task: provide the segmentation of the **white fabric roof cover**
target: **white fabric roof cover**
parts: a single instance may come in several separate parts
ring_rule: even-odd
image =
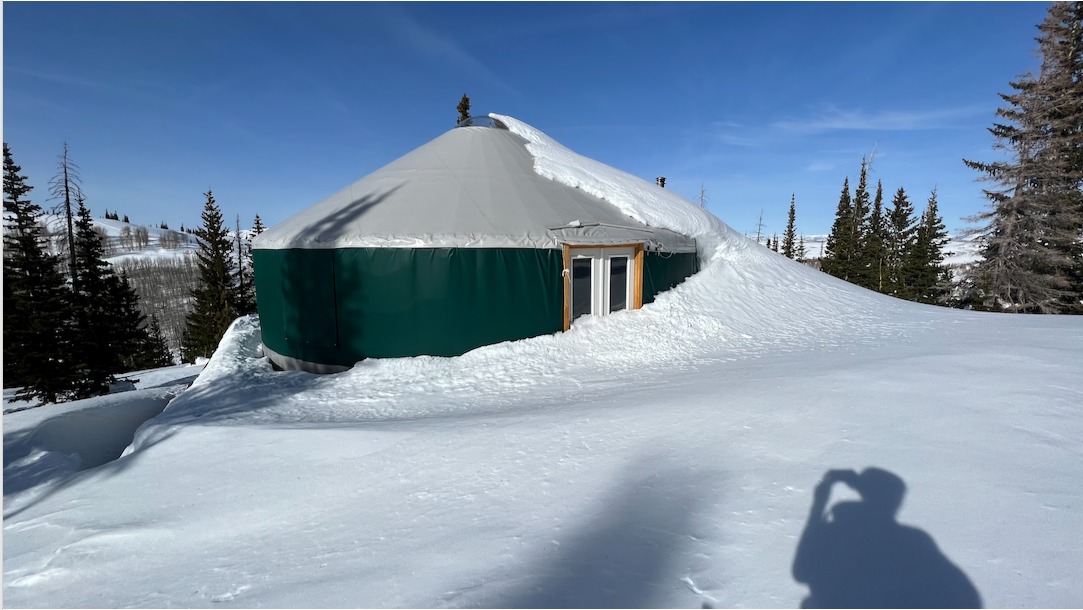
[[[467,126],[451,130],[257,236],[252,242],[255,249],[325,249],[359,247],[560,248],[562,244],[645,244],[650,251],[695,252],[695,240],[669,230],[650,227],[626,215],[610,203],[581,190],[558,183],[534,172],[534,159],[523,138],[499,127]]]

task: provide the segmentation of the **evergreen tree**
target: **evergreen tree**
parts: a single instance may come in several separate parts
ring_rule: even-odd
[[[882,183],[878,181],[876,193],[874,198],[871,212],[864,225],[862,232],[863,239],[861,259],[863,266],[859,284],[867,288],[880,292],[885,292],[885,276],[887,269],[887,228],[883,213],[883,194]]]
[[[70,369],[66,356],[70,339],[68,291],[56,257],[48,253],[47,242],[40,219],[43,211],[27,197],[32,189],[19,166],[15,164],[8,145],[4,143],[3,201],[5,216],[3,242],[3,325],[4,387],[22,387],[15,397],[17,401],[35,399],[51,404],[65,396],[70,380]]]
[[[805,244],[803,235],[800,235],[796,243],[795,254],[795,259],[799,262],[805,262],[807,259],[807,252]]]
[[[892,206],[887,215],[885,254],[885,274],[884,293],[907,299],[911,298],[910,287],[915,279],[907,276],[907,260],[914,245],[916,229],[913,206],[909,201],[904,188],[900,187],[892,200]]]
[[[832,228],[826,242],[821,269],[826,273],[848,281],[854,274],[854,264],[859,244],[857,240],[858,233],[854,221],[855,217],[853,203],[851,199],[848,178],[844,182]]]
[[[777,253],[779,250],[779,239],[776,233],[773,238],[769,238],[769,246],[771,250]]]
[[[123,222],[126,223],[130,223],[129,217],[126,213],[123,218]]]
[[[457,107],[458,115],[457,124],[461,123],[469,118],[470,118],[470,109],[471,105],[470,100],[466,93],[464,93]]]
[[[164,346],[164,340],[158,327],[156,338],[153,334],[153,330],[139,307],[139,296],[125,272],[118,276],[114,274],[115,280],[111,280],[114,315],[112,338],[113,347],[121,357],[119,366],[115,372],[120,373],[172,365],[172,357]],[[161,342],[168,358],[161,358],[155,341]]]
[[[200,278],[199,287],[192,292],[194,307],[187,317],[182,342],[183,361],[194,362],[197,357],[211,357],[226,330],[236,317],[234,290],[230,265],[231,246],[221,213],[211,191],[205,194],[206,201],[201,217],[203,224],[195,233],[199,240],[199,249],[197,255]]]
[[[252,297],[252,313],[256,313],[257,309],[256,288],[256,271],[254,259],[254,251],[251,246],[251,240],[250,238],[248,252],[248,263],[251,270]],[[260,216],[256,214],[253,224],[252,232],[253,236],[257,236],[266,230],[262,223]]]
[[[141,370],[165,367],[175,365],[174,359],[162,332],[157,316],[152,316],[149,324],[146,329],[140,350],[133,356],[129,370]],[[121,279],[126,279],[123,275]]]
[[[866,273],[867,263],[863,258],[863,245],[866,226],[871,209],[869,193],[867,187],[867,182],[869,163],[867,159],[862,157],[858,184],[854,194],[853,203],[853,210],[854,218],[850,226],[852,231],[851,241],[854,245],[851,261],[851,270],[850,281],[860,284],[860,278]]]
[[[794,259],[796,255],[795,242],[796,238],[795,219],[795,194],[791,194],[791,201],[788,213],[788,218],[782,245],[782,252],[787,258]]]
[[[950,272],[943,264],[943,249],[949,240],[948,232],[939,214],[936,189],[933,189],[916,231],[915,240],[908,257],[909,277],[913,278],[910,288],[911,298],[920,302],[934,304],[942,301],[950,278]]]
[[[72,296],[74,329],[76,333],[73,343],[72,368],[75,378],[73,398],[84,398],[108,393],[109,384],[116,381],[117,374],[130,371],[136,355],[141,351],[146,340],[145,318],[138,309],[138,296],[125,277],[119,277],[104,259],[104,248],[100,235],[94,229],[93,219],[81,193],[77,197],[78,215],[75,238],[76,252],[75,269],[80,281]]]
[[[235,249],[236,253],[235,290],[234,298],[237,315],[248,315],[256,312],[256,304],[254,286],[251,270],[251,255],[250,238],[243,236],[240,227],[239,214],[235,221]]]
[[[996,123],[989,130],[995,139],[995,147],[1010,154],[1008,160],[988,163],[964,160],[965,165],[984,174],[980,179],[995,184],[983,192],[991,204],[986,211],[970,219],[981,226],[975,231],[982,244],[981,257],[968,278],[969,300],[984,307],[1004,311],[1047,313],[1083,313],[1083,114],[1083,2],[1057,2],[1051,4],[1046,19],[1039,26],[1038,43],[1042,61],[1038,76],[1029,74],[1009,84],[1016,92],[1000,96],[1009,105],[996,110],[1005,123]]]

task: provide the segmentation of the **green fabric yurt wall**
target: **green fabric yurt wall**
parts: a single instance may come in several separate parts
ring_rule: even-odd
[[[657,295],[678,285],[691,275],[699,271],[699,265],[698,256],[694,253],[647,253],[644,260],[643,281],[643,304],[652,303]]]
[[[367,357],[456,356],[483,345],[553,333],[562,330],[563,308],[562,255],[559,250],[416,248],[360,248],[333,250],[255,250],[254,255],[258,301],[264,344],[280,355],[302,361],[347,367]],[[697,257],[691,253],[648,254],[644,262],[644,303],[652,302],[657,294],[675,286],[697,270]]]
[[[562,329],[562,259],[560,251],[536,249],[354,248],[334,250],[258,250],[254,252],[258,303],[264,344],[279,354],[304,361],[349,366],[367,357],[397,357],[419,355],[456,356],[482,345],[552,333]]]

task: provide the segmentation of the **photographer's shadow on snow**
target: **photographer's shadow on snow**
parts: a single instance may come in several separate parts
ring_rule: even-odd
[[[891,472],[876,468],[867,468],[859,474],[852,470],[829,470],[816,488],[810,514],[795,555],[792,574],[795,580],[808,586],[811,594],[802,602],[802,608],[979,608],[982,603],[978,592],[967,576],[942,553],[930,535],[917,528],[899,524],[895,519],[907,489],[903,480]],[[855,490],[862,498],[858,501],[838,502],[828,510],[828,502],[833,484],[840,482]]]

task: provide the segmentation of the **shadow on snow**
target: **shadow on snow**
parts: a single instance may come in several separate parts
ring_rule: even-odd
[[[816,488],[810,514],[795,555],[792,571],[795,581],[809,585],[810,594],[802,603],[803,608],[975,608],[983,606],[980,595],[967,576],[942,553],[930,535],[920,529],[898,523],[895,518],[906,491],[904,481],[893,473],[877,468],[867,468],[859,474],[852,470],[829,470]],[[838,481],[860,493],[860,501],[838,502],[828,510],[831,488]]]
[[[562,541],[555,556],[529,570],[538,576],[517,591],[484,601],[484,607],[529,608],[638,608],[672,604],[673,594],[694,595],[676,576],[677,562],[700,537],[696,535],[697,515],[705,501],[704,490],[713,488],[706,473],[693,474],[686,469],[656,467],[658,460],[641,460],[628,470],[634,474],[605,501],[604,507],[569,540]],[[709,605],[701,598],[696,604]]]

